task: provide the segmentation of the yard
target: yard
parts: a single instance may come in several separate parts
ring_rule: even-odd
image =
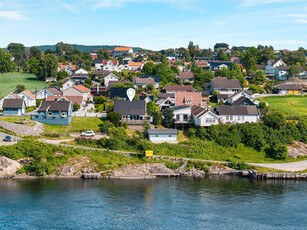
[[[10,122],[13,123],[17,123],[17,124],[22,121],[24,122],[24,125],[30,126],[34,126],[35,124],[35,123],[32,119],[31,121],[29,116],[25,116],[19,117],[19,116],[17,117],[0,117],[0,121]]]
[[[0,96],[3,97],[14,91],[17,85],[25,85],[26,89],[30,91],[34,91],[36,89],[40,89],[45,87],[48,86],[48,83],[38,80],[38,79],[34,74],[20,73],[3,73],[5,74],[0,74]]]
[[[274,110],[278,110],[283,112],[287,114],[292,114],[301,115],[305,117],[307,116],[307,96],[276,96],[272,97],[267,97],[262,99],[267,102],[269,104],[269,108],[273,109]]]
[[[73,116],[71,124],[67,126],[57,125],[52,125],[46,124],[44,125],[46,134],[62,134],[72,132],[81,132],[89,130],[96,132],[99,132],[100,126],[101,125],[103,124],[103,120],[101,118],[93,117],[74,117]]]

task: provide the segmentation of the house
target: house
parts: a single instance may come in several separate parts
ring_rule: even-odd
[[[231,67],[232,62],[230,61],[222,61],[210,60],[208,61],[209,67],[209,69],[212,71],[220,70],[224,68],[228,69],[229,68]]]
[[[94,96],[107,96],[109,89],[108,87],[104,86],[92,86],[90,90],[91,90],[91,94]]]
[[[98,58],[93,60],[94,65],[97,70],[103,70],[103,63],[104,59],[100,59]]]
[[[35,92],[34,96],[35,94],[36,99],[46,99],[48,95],[49,96],[61,95],[62,94],[59,88],[53,87],[47,87],[49,88],[45,88],[36,92]]]
[[[76,66],[71,64],[65,65],[61,63],[58,63],[58,72],[65,71],[70,75],[72,74],[72,73],[76,68]]]
[[[300,66],[300,73],[298,74],[298,78],[301,79],[307,79],[307,71],[304,67]]]
[[[165,88],[165,92],[168,93],[183,92],[192,92],[193,90],[193,86],[191,85],[166,85]]]
[[[154,80],[154,84],[153,84],[156,89],[160,87],[159,86],[161,80],[161,76],[159,75],[141,75],[140,78],[146,78],[144,79],[153,78]]]
[[[192,106],[197,105],[201,106],[205,106],[207,105],[206,102],[202,102],[202,93],[200,92],[176,92],[175,95],[175,106],[179,106],[183,105]]]
[[[5,99],[4,98],[2,107],[3,109],[3,115],[16,115],[20,116],[25,114],[26,105],[24,99]]]
[[[283,84],[278,86],[274,89],[276,90],[278,94],[284,95],[293,94],[298,94],[302,93],[302,87],[298,86],[300,85],[290,84]]]
[[[97,80],[99,80],[104,77],[113,72],[109,71],[101,70],[97,70],[95,71],[94,72],[96,81]]]
[[[149,95],[145,95],[143,96],[139,96],[139,99],[145,101],[146,103],[146,104],[151,101],[154,101],[154,96]]]
[[[208,126],[215,125],[219,124],[219,116],[213,111],[208,111],[205,109],[199,106],[193,106],[191,110],[192,119],[195,126]]]
[[[180,77],[178,78],[184,82],[193,82],[194,78],[194,73],[190,72],[180,72],[178,77]]]
[[[287,66],[277,66],[274,71],[274,76],[276,80],[283,81],[287,80],[289,75],[289,67]]]
[[[82,96],[83,100],[83,104],[84,103],[88,100],[90,100],[92,99],[91,94],[91,90],[82,85],[75,85],[63,91],[63,95],[66,96]]]
[[[232,94],[228,95],[228,97],[225,103],[227,102],[227,103],[231,105],[231,104],[235,104],[237,100],[241,99],[240,100],[242,101],[241,97],[249,99],[250,101],[254,103],[254,99],[253,92],[249,90],[243,90],[241,91],[236,93],[231,95]],[[223,95],[222,93],[221,95]]]
[[[80,68],[73,71],[74,76],[75,74],[79,74],[88,75],[89,72],[86,70],[82,68]]]
[[[233,124],[238,123],[255,123],[259,122],[260,115],[258,110],[256,106],[252,106],[232,105],[218,105],[216,111],[220,118],[220,121],[222,124],[227,123]]]
[[[242,90],[242,88],[239,80],[237,79],[229,79],[225,77],[214,77],[210,82],[210,94],[212,95],[215,90],[221,94],[233,94]]]
[[[207,90],[205,90],[201,92],[202,94],[202,103],[207,104],[209,104],[210,100],[210,92]]]
[[[24,90],[24,91],[18,94],[22,99],[24,99],[26,106],[26,107],[35,106],[36,108],[36,99],[34,94],[33,94],[29,91],[28,90]]]
[[[84,105],[83,98],[82,96],[64,96],[60,95],[58,96],[48,96],[46,99],[46,101],[71,101],[73,105],[75,103],[82,105]]]
[[[62,86],[62,91],[67,89],[68,88],[69,88],[74,85],[76,85],[76,83],[73,79],[69,78],[67,78],[64,82]]]
[[[165,142],[170,143],[177,143],[177,139],[178,131],[177,129],[148,129],[147,132],[148,136],[148,140],[154,143],[161,143]]]
[[[118,61],[119,60],[103,60],[102,65],[103,69],[101,70],[116,71],[118,72],[118,68],[117,68],[119,64]]]
[[[154,86],[154,78],[144,78],[134,77],[133,80],[134,87],[136,88],[140,87],[145,88],[150,84],[153,86]]]
[[[116,47],[113,52],[113,56],[122,56],[124,54],[128,54],[126,55],[133,54],[133,48],[129,47]]]
[[[69,125],[72,119],[72,102],[63,100],[64,101],[42,101],[36,115],[32,115],[32,119],[36,121],[48,124],[55,125]]]
[[[108,74],[108,75],[104,77],[104,86],[108,87],[109,86],[109,82],[117,82],[114,84],[117,84],[119,82],[120,78],[114,74],[112,73]]]
[[[78,84],[84,84],[86,79],[90,76],[87,74],[80,73],[78,74],[74,73],[71,75],[71,79]]]
[[[164,109],[170,108],[174,106],[175,106],[175,99],[171,97],[166,97],[168,98],[159,98],[156,102],[157,106],[159,106],[160,110],[161,111],[166,110]]]
[[[191,106],[183,105],[181,106],[177,106],[170,108],[173,109],[174,119],[175,124],[187,124],[191,123]]]
[[[147,116],[146,107],[146,102],[144,101],[136,100],[132,101],[126,100],[115,100],[114,105],[114,112],[121,114],[121,121],[122,123],[126,123],[132,125],[141,125],[146,120],[150,120],[150,116],[148,114]]]
[[[110,90],[110,99],[119,99],[128,100],[127,91],[130,88],[124,88],[112,87]]]
[[[128,69],[129,71],[133,71],[142,70],[144,63],[142,62],[129,62],[128,65]]]
[[[269,59],[271,60],[268,60],[266,65],[265,68],[264,73],[267,75],[274,75],[275,73],[275,68],[279,66],[286,66],[286,64],[281,60],[275,60]]]

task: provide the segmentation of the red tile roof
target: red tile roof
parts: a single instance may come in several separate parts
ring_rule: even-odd
[[[193,91],[193,89],[192,85],[182,85],[184,86],[176,85],[166,85],[165,87],[165,91],[168,92],[173,92],[173,91],[177,92],[179,91],[184,92]]]
[[[74,85],[73,87],[77,89],[82,92],[88,92],[89,91],[90,93],[90,89],[89,89],[82,85]]]
[[[113,50],[116,51],[128,51],[132,48],[130,47],[117,47]]]
[[[188,105],[186,106],[202,105],[202,96],[201,92],[176,92],[175,95],[175,106]]]
[[[180,72],[179,74],[179,78],[184,79],[189,79],[194,78],[194,74],[190,72]]]
[[[103,65],[108,65],[106,64],[110,61],[112,61],[113,65],[117,65],[116,66],[118,65],[118,61],[116,60],[103,60]]]
[[[57,101],[62,98],[63,98],[74,103],[82,104],[83,98],[82,96],[48,96],[46,100],[47,101]]]
[[[35,99],[35,97],[30,91],[26,90],[22,91],[33,99]]]

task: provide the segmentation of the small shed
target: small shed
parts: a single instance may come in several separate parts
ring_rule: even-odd
[[[170,143],[176,143],[177,141],[178,130],[176,129],[148,129],[147,131],[148,135],[148,139],[152,142],[157,143],[161,143],[165,142]]]

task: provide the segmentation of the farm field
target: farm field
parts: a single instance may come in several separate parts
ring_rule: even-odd
[[[272,97],[267,97],[262,99],[267,102],[269,104],[269,108],[273,108],[272,109],[281,111],[287,114],[292,114],[301,115],[305,117],[307,117],[307,96],[276,96]]]
[[[30,91],[34,91],[36,89],[40,89],[45,87],[48,86],[48,83],[38,80],[36,76],[34,74],[22,73],[3,73],[5,74],[0,74],[0,96],[3,97],[7,95],[11,92],[13,92],[18,84],[23,85],[25,85],[26,89]]]

